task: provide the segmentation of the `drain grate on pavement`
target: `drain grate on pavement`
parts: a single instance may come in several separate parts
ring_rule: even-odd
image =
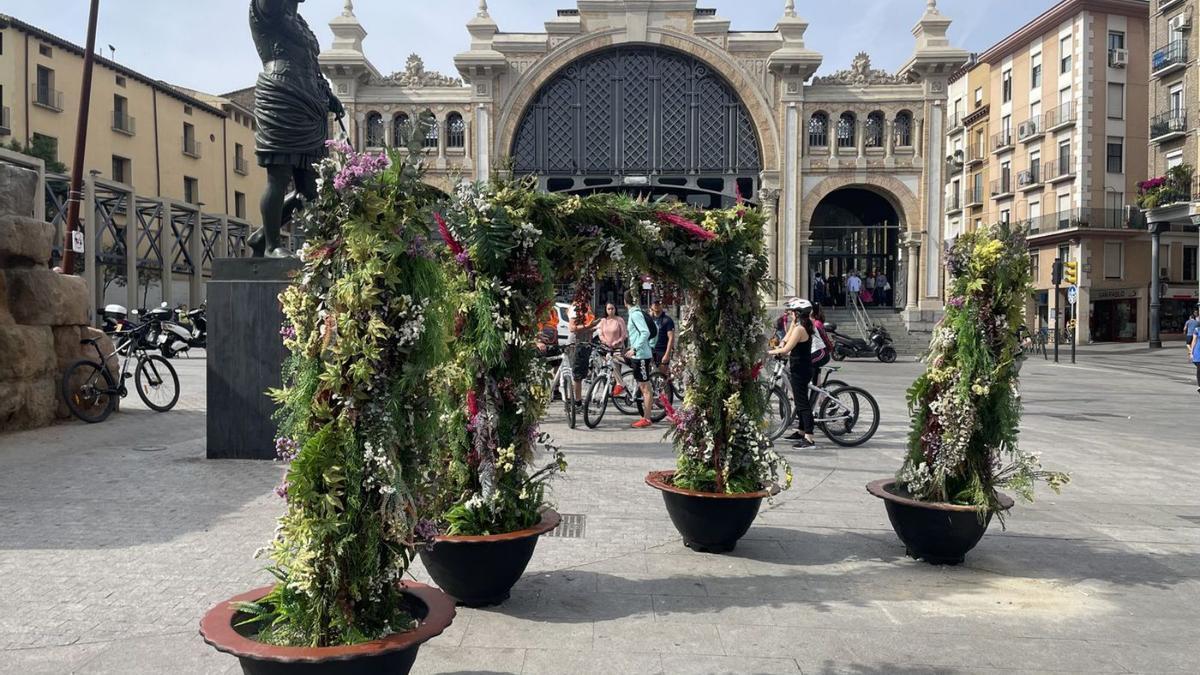
[[[581,539],[585,537],[586,523],[586,515],[578,514],[561,514],[561,522],[555,529],[544,536],[572,539]]]

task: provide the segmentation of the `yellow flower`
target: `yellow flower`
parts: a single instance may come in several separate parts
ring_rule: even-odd
[[[719,227],[720,223],[715,211],[708,211],[705,216],[702,222],[702,226],[707,230],[715,233]]]

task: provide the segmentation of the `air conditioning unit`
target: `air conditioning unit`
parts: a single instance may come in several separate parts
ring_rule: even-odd
[[[1189,13],[1185,12],[1171,18],[1168,22],[1168,28],[1170,31],[1179,32],[1189,29],[1191,24],[1191,17]]]
[[[1019,138],[1024,139],[1036,135],[1038,132],[1038,123],[1032,120],[1018,124],[1018,134]]]
[[[1128,64],[1129,53],[1127,49],[1111,49],[1109,56],[1109,66],[1113,68],[1125,68]]]

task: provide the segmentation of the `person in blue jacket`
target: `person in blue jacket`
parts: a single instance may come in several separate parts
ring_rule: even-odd
[[[1197,385],[1197,390],[1200,394],[1200,328],[1195,328],[1191,333],[1189,345],[1191,359],[1196,369]]]
[[[650,381],[653,364],[653,354],[649,324],[650,319],[640,306],[637,293],[629,289],[624,297],[628,316],[628,329],[630,348],[626,355],[632,367],[635,379],[642,394],[643,406],[643,417],[632,424],[632,428],[647,428],[653,425],[650,416],[652,411],[651,386]]]

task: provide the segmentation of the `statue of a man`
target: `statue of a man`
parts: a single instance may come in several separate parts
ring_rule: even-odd
[[[281,240],[281,228],[305,202],[315,198],[317,173],[313,166],[325,157],[329,114],[334,113],[339,120],[346,114],[344,108],[320,72],[318,61],[320,46],[313,32],[298,11],[298,4],[305,0],[250,0],[250,29],[264,69],[258,77],[255,96],[256,152],[258,164],[267,170],[268,183],[260,204],[264,228],[251,236],[249,243],[256,257],[288,257],[290,253]],[[295,185],[294,194],[286,195],[291,183]]]

